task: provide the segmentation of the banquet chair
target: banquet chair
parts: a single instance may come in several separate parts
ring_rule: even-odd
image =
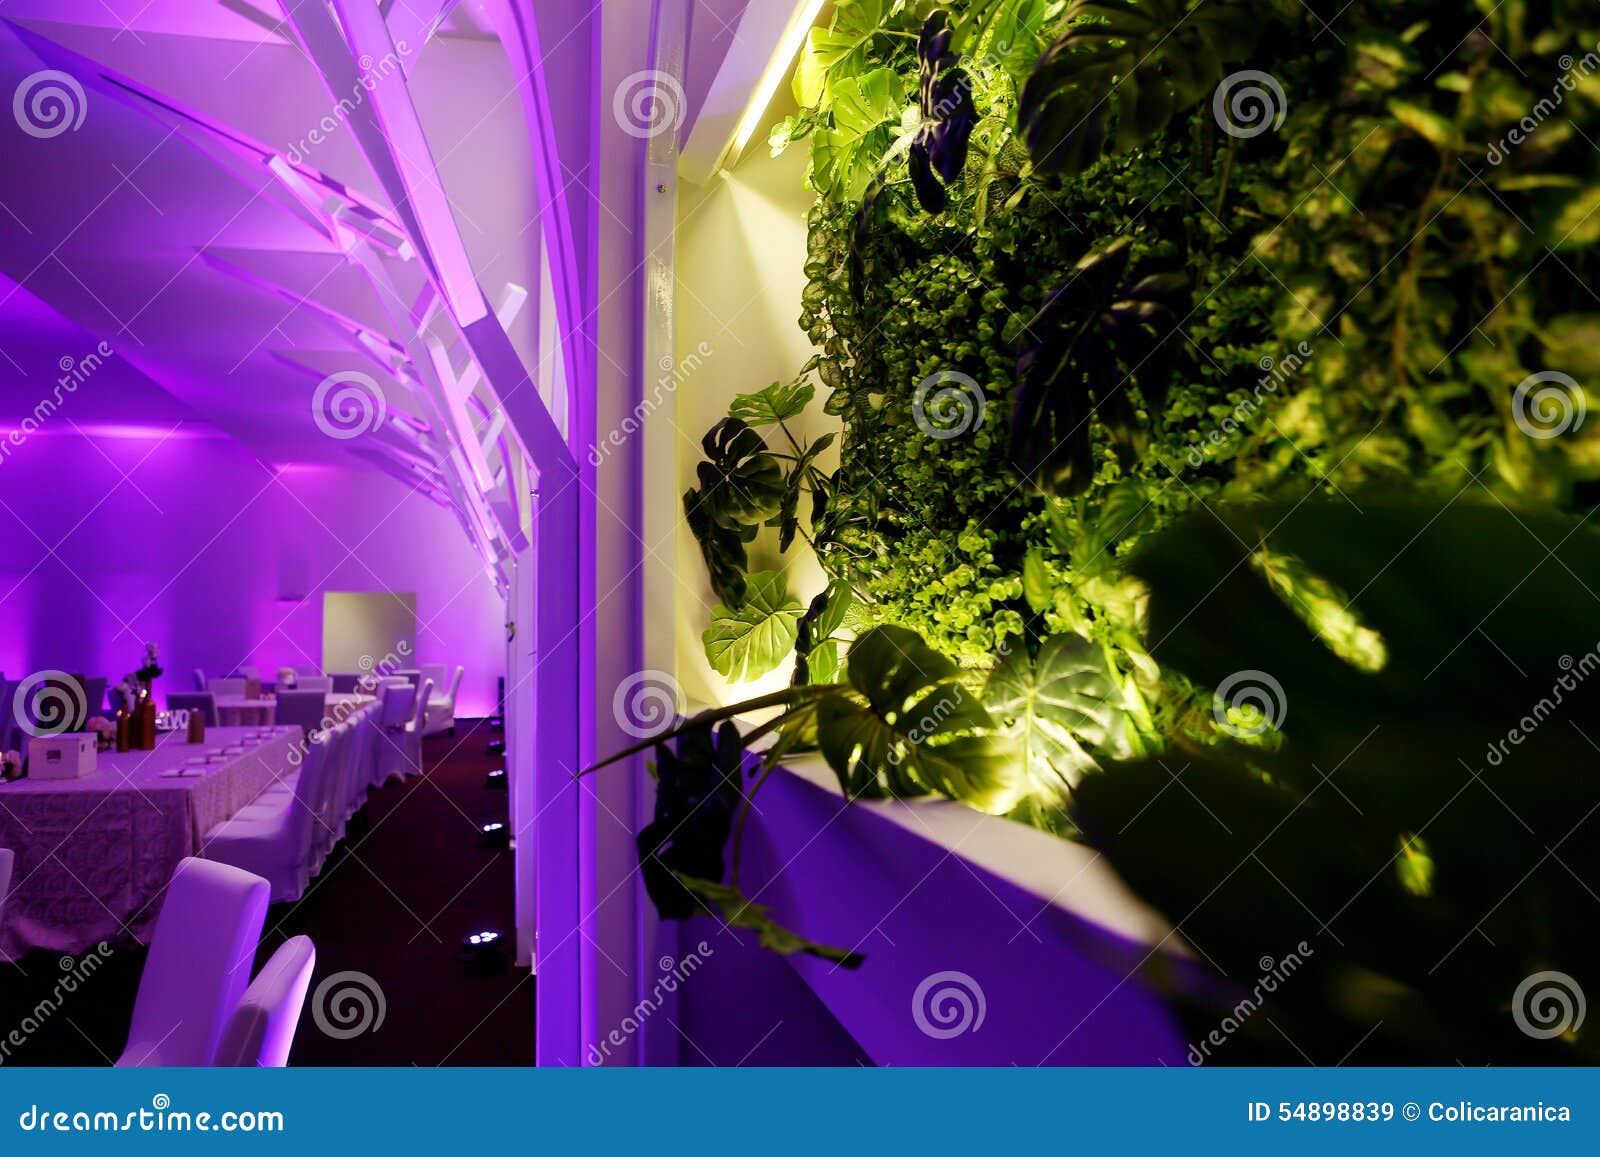
[[[203,691],[207,690],[207,681],[205,673],[203,669],[197,667],[192,671],[196,691]]]
[[[88,717],[93,713],[88,707],[88,694],[83,677],[50,671],[40,682],[41,691],[26,697],[16,721],[28,735],[40,734],[45,729],[51,731],[81,731],[86,728]],[[85,709],[80,713],[78,707],[81,702]],[[41,708],[46,712],[46,717],[41,718]]]
[[[418,695],[412,719],[407,724],[403,733],[404,765],[403,772],[405,776],[418,775],[422,774],[422,742],[426,725],[429,700],[433,684],[425,679]]]
[[[440,663],[419,664],[420,678],[431,679],[434,683],[436,689],[444,686],[448,672],[447,665]]]
[[[332,683],[332,692],[338,694],[349,694],[356,693],[361,677],[359,673],[335,673],[330,676]]]
[[[308,936],[296,936],[280,946],[249,986],[226,1027],[215,1063],[218,1067],[286,1067],[315,963],[314,944]]]
[[[14,854],[10,849],[0,848],[0,915],[3,915],[14,864]]]
[[[455,708],[457,695],[464,672],[463,667],[457,665],[448,692],[443,696],[428,699],[424,735],[434,735],[447,732],[453,735],[455,731]]]
[[[266,879],[229,865],[190,857],[180,862],[166,891],[140,981],[126,1048],[116,1063],[119,1067],[207,1066],[213,1063],[226,1022],[238,1005],[247,984],[263,926],[271,889]]]
[[[303,691],[315,691],[323,693],[330,693],[333,689],[333,682],[330,677],[318,675],[303,675],[297,674],[295,689]]]
[[[246,680],[241,677],[230,677],[226,678],[216,678],[208,680],[207,690],[217,696],[222,697],[241,697],[245,694]]]
[[[348,825],[365,807],[372,779],[371,761],[373,756],[377,730],[375,722],[375,711],[365,708],[350,719],[351,732],[349,752],[343,786],[344,827],[339,832],[344,835]]]
[[[279,787],[268,790],[233,817],[212,827],[201,840],[204,858],[255,873],[269,883],[272,902],[298,901],[321,862],[323,816],[334,749],[329,743],[315,742],[307,745],[305,756],[292,790]]]
[[[417,701],[417,689],[406,682],[387,683],[379,689],[380,707],[376,756],[373,769],[372,786],[380,786],[391,778],[404,778],[405,759],[404,730],[414,715]]]
[[[104,714],[106,689],[108,680],[105,676],[88,677],[78,676],[79,681],[85,693],[85,697],[89,718],[93,718]]]
[[[208,726],[218,726],[218,715],[214,694],[210,692],[179,692],[168,694],[166,702],[168,711],[202,711]]]
[[[293,668],[297,676],[301,677],[308,676],[318,676],[322,674],[321,670],[316,665],[308,664],[295,664]]]
[[[276,723],[281,726],[292,725],[299,726],[304,736],[322,727],[327,708],[324,691],[298,688],[292,691],[278,691],[276,698]]]

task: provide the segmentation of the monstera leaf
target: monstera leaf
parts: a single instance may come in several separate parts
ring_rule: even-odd
[[[745,574],[748,564],[745,545],[754,539],[758,531],[755,526],[722,527],[715,522],[701,492],[692,489],[683,496],[687,524],[698,543],[707,567],[713,591],[730,607],[743,606],[746,588]]]
[[[752,427],[772,426],[797,417],[803,412],[814,396],[815,387],[805,382],[786,384],[775,382],[766,388],[754,393],[737,395],[729,409],[729,416],[743,421]]]
[[[758,572],[748,575],[745,602],[737,610],[721,604],[714,609],[710,626],[702,635],[704,649],[714,670],[735,683],[753,680],[777,668],[795,647],[799,619],[804,613],[800,603],[790,597],[786,578],[780,572]]]
[[[700,486],[700,504],[711,521],[724,528],[761,523],[777,513],[783,499],[784,479],[778,461],[772,457],[763,438],[742,420],[730,417],[718,423],[701,439],[705,460],[699,463],[697,469]]]
[[[1276,725],[1279,742],[1268,748],[1227,743],[1107,767],[1078,786],[1072,809],[1076,824],[1142,898],[1181,923],[1183,935],[1231,979],[1246,987],[1302,941],[1310,964],[1273,998],[1276,1030],[1338,1061],[1389,1059],[1437,1063],[1592,1062],[1600,1053],[1596,1031],[1572,1017],[1563,1031],[1527,1033],[1544,1023],[1529,980],[1556,975],[1589,992],[1600,983],[1600,928],[1567,915],[1594,903],[1589,884],[1600,870],[1600,780],[1594,774],[1600,695],[1600,603],[1587,588],[1600,570],[1600,538],[1570,517],[1478,505],[1460,495],[1443,504],[1353,496],[1360,510],[1334,500],[1212,508],[1176,524],[1134,555],[1131,569],[1148,587],[1152,650],[1163,666],[1217,689],[1208,707],[1220,724],[1253,695]],[[1300,603],[1281,566],[1263,567],[1262,557],[1296,559],[1322,605],[1331,591],[1345,592],[1336,630]],[[1344,613],[1383,643],[1344,659]]]
[[[997,732],[995,721],[976,696],[962,684],[959,669],[909,629],[886,626],[867,631],[851,646],[847,663],[848,684],[854,693],[830,692],[817,708],[818,744],[849,798],[911,796],[938,792],[995,815],[1011,810],[1025,790],[1016,741]]]
[[[1113,114],[1116,122],[1116,150],[1125,152],[1160,132],[1175,116],[1212,94],[1224,75],[1225,65],[1244,59],[1253,48],[1263,18],[1256,4],[1224,0],[1073,0],[1066,13],[1067,30],[1041,57],[1019,96],[1018,123],[1039,172],[1077,174],[1096,162],[1109,144]]]
[[[797,661],[794,681],[795,685],[833,682],[839,674],[838,642],[832,637],[844,624],[855,601],[854,593],[848,584],[835,580],[813,599],[799,623],[796,645]]]
[[[1123,447],[1138,448],[1143,432],[1125,387],[1130,370],[1140,366],[1142,383],[1159,383],[1166,336],[1178,316],[1175,309],[1187,294],[1188,280],[1182,273],[1129,270],[1132,243],[1124,237],[1084,257],[1028,325],[1019,348],[1010,451],[1012,464],[1042,492],[1060,497],[1081,493],[1091,482],[1094,469],[1090,440],[1090,416],[1095,413]],[[1156,405],[1161,397],[1146,397],[1147,404]]]
[[[1107,669],[1103,651],[1080,637],[1064,635],[1047,638],[1034,659],[1020,643],[1001,660],[989,677],[984,694],[985,706],[1019,744],[1022,762],[1034,784],[1045,794],[1064,797],[1096,763],[1081,744],[1115,752],[1123,713],[1120,687]]]

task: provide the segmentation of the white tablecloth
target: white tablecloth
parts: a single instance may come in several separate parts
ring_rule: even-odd
[[[278,779],[294,773],[290,749],[301,740],[294,728],[274,729],[260,739],[255,728],[211,728],[203,745],[188,745],[181,731],[159,737],[154,752],[100,753],[95,774],[80,779],[57,781],[27,779],[0,784],[0,845],[16,852],[13,887],[0,920],[0,958],[13,959],[33,948],[78,955],[102,941],[147,941],[166,885],[181,858],[197,854],[205,832],[247,804]],[[198,766],[199,774],[174,779],[161,774],[171,768],[196,769],[188,761],[215,752],[221,761]]]
[[[215,696],[218,718],[217,725],[224,727],[251,727],[270,726],[276,723],[276,702],[272,699],[248,699],[242,696]],[[331,693],[326,696],[325,713],[337,720],[344,713],[372,699],[356,693]]]

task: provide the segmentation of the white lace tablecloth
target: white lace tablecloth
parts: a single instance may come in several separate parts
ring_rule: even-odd
[[[218,724],[223,727],[253,727],[270,726],[276,723],[276,701],[269,699],[248,699],[242,696],[215,696],[218,717]],[[352,693],[331,693],[326,696],[326,713],[333,714],[340,706],[348,710],[370,701],[371,697]]]
[[[0,784],[0,846],[14,850],[16,858],[12,888],[0,918],[0,958],[12,960],[31,948],[72,955],[88,951],[101,941],[148,941],[164,890],[181,858],[198,854],[203,834],[250,802],[275,781],[292,773],[291,754],[299,729],[210,728],[203,745],[188,745],[181,731],[159,737],[154,752],[100,753],[95,774],[76,780],[48,781],[28,779]],[[219,753],[222,761],[196,766],[186,761]],[[161,774],[174,767],[200,773],[174,779]]]
[[[275,704],[273,700],[257,698],[251,699],[241,696],[227,696],[217,695],[215,699],[218,717],[214,724],[223,728],[272,726],[275,722]]]

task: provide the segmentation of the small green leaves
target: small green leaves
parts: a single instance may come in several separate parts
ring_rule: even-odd
[[[711,626],[701,635],[706,654],[714,670],[734,682],[747,682],[775,670],[794,648],[803,607],[790,596],[786,579],[780,572],[758,572],[748,575],[744,604],[736,609],[720,604],[713,612]]]

